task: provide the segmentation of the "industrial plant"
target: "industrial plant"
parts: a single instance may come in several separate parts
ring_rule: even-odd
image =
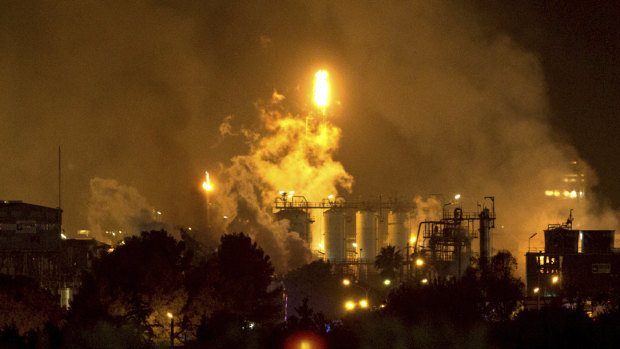
[[[375,259],[382,249],[392,245],[403,261],[397,277],[398,281],[439,282],[459,278],[471,263],[473,257],[478,257],[480,264],[488,263],[490,256],[490,238],[495,219],[494,197],[485,197],[485,204],[476,212],[464,212],[461,206],[452,203],[444,204],[441,218],[437,220],[414,221],[414,206],[413,201],[380,198],[373,200],[352,202],[340,197],[331,196],[319,202],[309,202],[302,196],[298,196],[283,191],[280,196],[276,198],[274,207],[276,217],[281,220],[285,219],[289,221],[289,231],[298,233],[309,245],[318,247],[313,251],[315,257],[328,261],[334,265],[336,273],[352,276],[365,283],[370,284],[380,282],[375,265]],[[317,227],[315,222],[322,221],[322,225]],[[478,247],[473,240],[479,239]]]
[[[25,276],[33,279],[43,288],[60,297],[60,305],[68,307],[73,294],[81,284],[81,274],[90,268],[93,260],[108,250],[109,246],[94,239],[69,239],[61,232],[62,216],[62,210],[58,208],[53,208],[30,204],[19,201],[0,201],[0,274],[16,276]]]
[[[538,297],[561,296],[584,299],[598,298],[614,290],[618,291],[620,267],[620,253],[615,252],[614,245],[615,230],[595,230],[573,229],[572,210],[566,222],[558,224],[550,224],[544,231],[544,250],[536,251],[529,251],[526,255],[527,295]]]

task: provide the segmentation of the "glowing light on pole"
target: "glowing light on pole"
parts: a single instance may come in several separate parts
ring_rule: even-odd
[[[314,92],[315,102],[319,108],[322,108],[323,115],[325,115],[325,109],[328,103],[329,91],[329,86],[327,80],[328,75],[327,71],[323,70],[319,70],[315,75],[315,81]]]
[[[167,312],[167,317],[170,318],[170,347],[173,348],[174,348],[174,317],[172,313],[171,312]]]

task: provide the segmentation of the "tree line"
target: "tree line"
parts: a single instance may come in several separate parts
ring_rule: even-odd
[[[611,347],[620,342],[620,317],[616,308],[592,322],[580,309],[545,308],[540,311],[526,311],[521,308],[523,283],[512,275],[517,262],[509,252],[501,251],[491,258],[488,268],[470,267],[459,281],[423,284],[408,281],[380,289],[368,287],[365,291],[373,300],[370,307],[347,312],[343,306],[345,300],[365,292],[363,287],[345,287],[330,263],[318,260],[291,271],[286,275],[276,275],[269,257],[250,237],[242,233],[222,235],[218,248],[210,252],[202,248],[185,234],[180,242],[164,231],[150,231],[128,239],[111,253],[105,254],[95,261],[90,271],[83,275],[82,285],[67,312],[59,307],[58,300],[31,280],[17,277],[0,276],[0,348],[151,348],[175,346],[190,348],[301,348],[337,348],[502,347],[519,348],[544,347]],[[393,277],[402,258],[393,248],[387,247],[377,256],[376,265],[383,277]]]

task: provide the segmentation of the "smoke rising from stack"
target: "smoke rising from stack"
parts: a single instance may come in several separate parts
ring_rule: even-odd
[[[520,256],[529,236],[550,224],[565,220],[571,207],[581,227],[617,229],[618,211],[611,210],[590,194],[597,175],[548,121],[550,110],[541,59],[490,27],[483,16],[455,3],[384,1],[379,3],[289,2],[285,3],[175,2],[138,1],[58,3],[20,1],[0,4],[0,103],[3,144],[0,198],[56,206],[55,152],[60,142],[63,150],[63,203],[65,228],[70,231],[89,227],[89,211],[82,205],[89,200],[91,178],[108,178],[132,186],[165,214],[170,226],[199,226],[206,221],[204,195],[200,187],[205,169],[214,171],[216,183],[223,181],[228,187],[211,195],[225,213],[248,207],[250,217],[267,229],[279,230],[261,208],[272,201],[279,190],[294,190],[295,180],[307,180],[312,173],[295,174],[286,182],[269,182],[286,171],[267,161],[256,162],[252,154],[275,155],[261,149],[254,129],[270,132],[263,114],[256,115],[254,103],[277,88],[289,99],[292,114],[309,108],[312,75],[320,67],[330,71],[334,92],[342,102],[331,121],[339,130],[340,148],[332,157],[343,165],[336,172],[354,176],[353,197],[397,193],[401,196],[462,193],[462,206],[475,208],[478,200],[487,195],[496,196],[497,226],[492,247],[509,249]],[[567,173],[570,160],[583,164],[588,186],[588,203],[563,200],[550,201],[543,195]],[[308,192],[331,191],[334,172],[318,179]],[[287,170],[303,158],[286,158]],[[222,195],[236,195],[240,200],[223,201]],[[245,181],[225,178],[244,175]],[[286,261],[286,255],[274,259]]]
[[[165,224],[155,219],[154,214],[157,214],[149,204],[145,198],[139,194],[135,187],[120,185],[117,181],[112,179],[95,178],[90,181],[90,199],[88,203],[88,221],[91,232],[96,239],[109,243],[111,243],[105,235],[105,231],[122,231],[125,236],[139,235],[141,231],[159,230],[167,228]]]

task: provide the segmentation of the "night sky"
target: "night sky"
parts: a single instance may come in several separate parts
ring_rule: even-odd
[[[568,170],[570,161],[582,163],[589,182],[589,203],[575,214],[590,224],[616,224],[620,206],[618,126],[620,79],[620,28],[617,4],[611,0],[586,4],[555,1],[524,3],[481,0],[465,6],[457,2],[356,2],[335,4],[329,1],[249,2],[240,5],[225,1],[91,1],[77,2],[7,1],[0,3],[0,109],[2,148],[0,155],[0,198],[57,207],[58,203],[57,150],[62,147],[62,198],[66,231],[102,226],[121,211],[135,221],[145,214],[140,208],[160,209],[169,227],[204,225],[205,205],[200,186],[206,169],[212,172],[216,186],[228,180],[217,175],[230,172],[231,160],[253,148],[246,131],[262,129],[258,110],[276,91],[286,97],[283,109],[297,116],[312,111],[312,78],[321,67],[330,71],[334,102],[330,108],[330,122],[341,129],[340,146],[333,156],[354,179],[350,197],[400,195],[404,196],[463,193],[473,205],[485,195],[495,195],[499,213],[518,234],[504,244],[524,243],[523,237],[546,227],[548,217],[564,217],[569,206],[565,203],[549,214],[537,214],[548,206],[542,193]]]

